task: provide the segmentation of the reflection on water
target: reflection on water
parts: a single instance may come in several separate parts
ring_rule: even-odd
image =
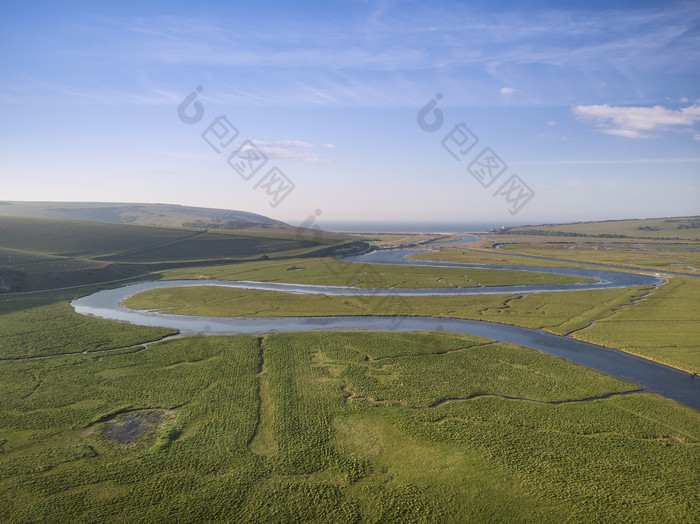
[[[492,269],[513,269],[579,276],[597,279],[594,283],[582,284],[477,288],[371,290],[348,287],[249,282],[200,281],[163,281],[138,283],[115,289],[100,291],[71,302],[77,313],[141,325],[173,328],[187,334],[251,334],[258,335],[277,332],[297,332],[331,330],[396,331],[442,331],[473,335],[540,350],[638,385],[646,392],[657,393],[694,408],[700,410],[700,381],[686,373],[619,351],[536,330],[482,321],[408,316],[302,317],[268,318],[237,318],[184,316],[126,309],[122,301],[137,293],[152,289],[191,286],[221,286],[302,294],[351,295],[473,295],[489,293],[526,293],[657,285],[665,281],[660,278],[648,275],[575,268],[555,268],[458,264],[407,260],[406,255],[420,250],[386,250],[343,259],[349,261],[446,267],[474,267]]]

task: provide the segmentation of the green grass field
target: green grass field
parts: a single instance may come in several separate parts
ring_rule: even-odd
[[[498,249],[488,249],[489,243],[482,243],[480,247],[491,253],[502,251],[506,253],[563,259],[578,263],[598,263],[632,267],[657,271],[666,271],[697,275],[700,268],[700,217],[681,217],[677,218],[632,220],[580,223],[559,225],[531,226],[511,228],[495,233],[489,233],[483,236],[493,246],[498,244]]]
[[[564,266],[573,264],[507,256],[502,253],[558,258],[578,263],[598,263],[634,267],[656,271],[668,271],[696,275],[700,264],[700,242],[690,240],[697,231],[698,217],[591,223],[556,226],[539,226],[535,229],[566,233],[573,232],[590,235],[621,233],[630,236],[652,234],[662,237],[678,234],[689,240],[680,241],[609,238],[604,239],[548,237],[540,235],[487,235],[494,241],[507,240],[499,249],[484,249],[476,251],[462,251],[447,249],[414,255],[419,259],[498,264],[515,264]],[[694,278],[667,277],[671,282],[655,290],[642,300],[618,305],[613,311],[601,304],[598,308],[592,306],[588,315],[576,315],[574,310],[570,321],[549,329],[560,334],[572,333],[575,338],[616,348],[696,374],[700,373],[700,308],[700,281]],[[513,228],[519,230],[532,228]]]
[[[697,275],[700,268],[700,245],[695,243],[685,243],[648,241],[630,242],[612,242],[608,241],[598,242],[575,242],[553,241],[545,238],[538,242],[532,243],[509,243],[501,245],[499,249],[507,253],[563,259],[581,263],[593,263],[632,267],[654,271],[665,271]]]
[[[505,271],[481,269],[445,268],[393,265],[383,265],[342,262],[334,259],[293,259],[280,261],[256,262],[210,267],[171,270],[166,273],[166,279],[250,280],[268,282],[281,282],[303,284],[352,286],[366,288],[435,288],[543,284],[562,284],[594,281],[590,279],[560,275],[519,271]]]
[[[9,217],[0,217],[0,227],[2,231],[2,247],[7,248],[55,255],[92,257],[117,253],[128,250],[142,249],[178,241],[197,235],[198,231],[184,229],[68,221]]]
[[[594,325],[576,333],[576,338],[595,343],[601,343],[700,375],[700,306],[700,280],[681,277],[670,277],[669,283],[661,287],[634,305],[620,309],[608,316],[597,316]]]
[[[524,265],[538,267],[581,267],[582,264],[576,263],[568,263],[540,260],[533,258],[523,258],[519,259],[511,256],[508,256],[493,250],[461,250],[450,248],[443,248],[416,254],[409,255],[409,259],[418,260],[427,260],[441,262],[452,262],[478,264],[503,265]]]
[[[174,261],[195,259],[249,257],[256,255],[314,247],[318,244],[311,238],[296,239],[289,233],[234,231],[204,232],[190,229],[144,226],[4,217],[0,217],[0,227],[2,231],[2,248],[70,257],[83,257],[132,262]]]
[[[52,358],[36,361],[0,362],[0,519],[13,522],[58,521],[104,522],[163,521],[443,522],[448,521],[642,521],[689,522],[698,518],[697,485],[700,466],[700,413],[648,394],[556,405],[531,401],[566,401],[635,389],[628,384],[535,351],[508,345],[486,345],[483,339],[442,334],[320,333],[287,335],[185,338],[157,344],[146,350]],[[468,397],[481,394],[518,396],[533,400],[515,400],[489,396],[450,402],[434,408],[414,409],[451,396]],[[137,437],[125,430],[129,424],[139,429]]]
[[[10,286],[0,286],[0,291],[29,291],[46,290],[118,280],[143,275],[167,268],[216,264],[281,256],[286,257],[298,256],[344,243],[340,237],[332,235],[316,235],[303,229],[296,233],[289,231],[228,231],[206,232],[192,229],[8,217],[0,216],[0,284],[6,271],[19,271],[24,275]]]
[[[67,301],[62,301],[41,298],[0,302],[0,359],[34,357],[69,353],[97,351],[125,347],[155,340],[176,332],[172,330],[123,324],[77,314]]]
[[[637,288],[617,290],[576,291],[577,300],[573,301],[566,293],[544,293],[521,295],[431,296],[420,297],[376,296],[349,297],[345,296],[299,295],[277,292],[215,287],[197,287],[193,286],[151,290],[132,296],[125,301],[126,306],[134,309],[161,310],[173,314],[211,316],[254,316],[274,317],[279,316],[360,315],[416,315],[452,318],[468,318],[493,321],[533,328],[546,328],[554,332],[567,332],[585,327],[594,318],[611,314],[622,306],[646,294],[651,288]]]
[[[574,234],[586,236],[607,235],[613,237],[676,239],[676,238],[689,240],[700,241],[700,216],[693,216],[689,217],[656,218],[646,219],[614,220],[594,222],[584,222],[565,224],[551,224],[536,226],[527,226],[508,228],[504,230],[504,234],[530,234],[536,232],[553,233],[559,235]]]
[[[81,221],[105,223],[115,223],[162,226],[167,227],[180,227],[186,223],[199,222],[220,227],[229,226],[233,229],[265,228],[275,230],[283,230],[290,227],[278,221],[257,214],[241,211],[184,206],[168,204],[85,202],[42,202],[0,201],[0,216],[6,216]]]

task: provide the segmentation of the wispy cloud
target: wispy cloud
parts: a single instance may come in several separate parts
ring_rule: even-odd
[[[183,94],[150,86],[134,86],[130,89],[117,89],[94,82],[84,83],[78,86],[63,82],[42,80],[33,76],[25,76],[24,83],[0,84],[0,101],[15,103],[37,103],[57,101],[78,105],[141,106],[151,106],[176,105],[182,100]]]
[[[53,94],[74,102],[130,105],[157,104],[172,98],[170,92],[155,92],[146,85],[125,85],[121,91],[109,85],[85,87],[81,69],[73,71],[74,64],[86,62],[106,75],[128,68],[132,78],[142,73],[179,92],[183,72],[189,75],[192,69],[212,71],[219,83],[234,76],[236,84],[235,103],[250,105],[377,106],[416,106],[437,88],[451,88],[452,103],[570,104],[572,99],[589,100],[588,95],[605,84],[641,86],[638,91],[651,90],[643,79],[665,77],[659,71],[690,74],[698,61],[700,13],[689,4],[616,10],[522,9],[501,9],[457,2],[434,4],[386,2],[380,6],[356,4],[350,16],[337,15],[321,21],[312,14],[297,17],[283,10],[261,15],[250,9],[237,9],[235,14],[187,16],[175,15],[86,18],[63,30],[78,35],[75,39],[56,39],[60,46],[41,50],[46,62],[65,65],[64,79],[79,79]],[[18,95],[0,88],[0,101]],[[96,44],[86,47],[83,43],[87,37]]]
[[[306,163],[319,164],[331,164],[331,160],[312,150],[324,150],[326,151],[336,149],[335,145],[330,143],[322,144],[315,144],[304,141],[288,140],[272,141],[250,140],[253,145],[270,159],[281,160],[286,160]],[[150,152],[155,155],[176,158],[191,160],[210,160],[214,154],[209,152],[201,153],[178,151],[155,150]],[[241,144],[234,144],[230,146],[229,153],[237,150],[246,151],[254,150],[252,146]]]
[[[124,29],[136,36],[133,48],[137,60],[189,64],[211,64],[292,69],[307,68],[382,70],[390,71],[431,69],[473,64],[503,65],[527,62],[557,65],[602,62],[610,64],[635,59],[643,49],[646,60],[658,60],[663,50],[664,63],[668,63],[668,46],[698,41],[691,29],[699,17],[698,12],[687,8],[590,11],[548,10],[492,12],[454,3],[450,5],[425,7],[418,4],[372,11],[363,18],[327,20],[323,26],[306,17],[288,19],[283,25],[271,17],[265,27],[274,27],[275,31],[261,30],[260,24],[246,24],[244,20],[198,19],[170,16],[123,21]]]
[[[601,185],[605,187],[614,187],[619,185],[618,180],[611,179],[595,180],[575,178],[568,178],[564,179],[555,180],[555,185],[569,189],[590,188],[599,188]]]
[[[604,104],[605,105],[574,106],[573,111],[576,116],[583,120],[594,121],[602,133],[630,138],[649,138],[653,137],[652,131],[661,131],[673,126],[680,126],[686,128],[691,126],[700,119],[700,105],[693,105],[677,110],[669,109],[661,106],[647,107],[617,107]]]
[[[655,159],[630,159],[590,160],[561,160],[521,161],[510,162],[510,166],[526,166],[549,165],[582,165],[625,164],[673,164],[700,163],[700,158],[659,158]]]
[[[322,156],[317,153],[309,150],[316,149],[328,150],[337,148],[332,144],[322,144],[318,145],[303,141],[286,140],[269,142],[257,140],[251,140],[252,143],[269,158],[277,160],[284,160],[316,164],[328,164],[332,162],[329,159]],[[241,150],[252,149],[250,146],[243,146]]]
[[[290,147],[310,149],[334,149],[337,147],[332,144],[322,144],[318,145],[311,143],[303,141],[297,141],[287,140],[279,141],[267,142],[256,140],[251,140],[254,144],[260,147]]]
[[[181,151],[171,151],[155,150],[148,152],[154,155],[190,160],[208,160],[212,158],[211,153],[197,153]]]

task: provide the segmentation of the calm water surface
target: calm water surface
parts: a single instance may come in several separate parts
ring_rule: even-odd
[[[403,249],[378,251],[344,259],[353,262],[530,271],[593,278],[593,283],[558,285],[423,289],[365,289],[346,287],[235,281],[163,281],[138,283],[115,289],[99,291],[71,302],[77,313],[141,325],[177,329],[186,334],[255,334],[339,330],[384,331],[443,331],[479,336],[505,343],[516,344],[545,352],[638,385],[646,392],[657,393],[700,411],[700,378],[626,353],[537,330],[482,321],[410,316],[300,317],[270,318],[238,318],[173,315],[154,312],[131,310],[123,306],[123,300],[142,291],[172,287],[201,286],[219,286],[303,294],[318,294],[340,296],[417,296],[444,295],[515,294],[649,286],[657,286],[665,281],[657,276],[596,269],[533,267],[525,266],[495,266],[408,260],[406,256],[424,250]],[[465,243],[464,239],[455,242]]]

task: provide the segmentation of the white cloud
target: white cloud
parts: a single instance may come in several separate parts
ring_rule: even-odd
[[[550,126],[556,126],[557,124],[557,122],[552,120],[552,121],[547,122],[547,125]]]
[[[647,107],[617,107],[606,105],[575,106],[572,111],[580,119],[594,121],[602,133],[630,138],[650,138],[654,136],[650,131],[663,130],[670,126],[681,126],[688,127],[693,125],[696,121],[700,121],[700,105],[696,104],[677,110],[669,109],[661,106]]]
[[[337,147],[332,144],[321,144],[319,145],[303,141],[294,141],[290,140],[267,142],[256,140],[251,140],[254,144],[260,147],[292,147],[312,149],[334,149]]]
[[[700,133],[695,133],[693,136],[695,140],[700,141]]]
[[[648,133],[642,133],[638,131],[630,129],[617,129],[614,128],[610,129],[601,129],[600,131],[603,133],[615,136],[619,136],[627,138],[650,138],[653,136]]]
[[[194,153],[182,151],[169,151],[155,150],[148,152],[155,155],[191,160],[207,160],[212,158],[212,155],[209,153]]]
[[[44,93],[47,99],[59,98],[77,103],[133,105],[177,104],[190,87],[182,85],[177,74],[173,84],[164,84],[166,73],[187,67],[211,72],[221,81],[230,74],[236,85],[227,92],[232,105],[413,107],[424,102],[425,94],[451,77],[453,102],[459,91],[462,103],[477,104],[491,100],[497,89],[508,102],[562,105],[587,98],[590,90],[606,83],[588,79],[607,78],[611,86],[641,86],[655,93],[652,77],[660,82],[671,72],[693,72],[697,46],[696,31],[700,14],[692,5],[630,9],[582,10],[563,7],[548,9],[493,10],[463,3],[412,3],[381,2],[381,9],[359,9],[355,16],[331,20],[286,15],[284,10],[271,10],[262,27],[255,11],[238,10],[231,14],[188,16],[176,15],[91,18],[74,28],[77,36],[95,41],[95,45],[61,43],[47,59],[58,59],[63,78],[74,78],[76,83],[64,91]],[[124,85],[121,93],[112,83],[104,86],[85,85],[81,63],[96,64],[94,78],[105,78],[124,67],[164,73],[155,87],[168,85],[175,95],[155,93],[152,85]],[[6,75],[7,79],[20,85],[16,91],[0,87],[0,101],[35,103],[36,97],[26,96],[26,79]],[[466,79],[473,80],[476,74],[487,79],[470,90],[461,89]],[[653,100],[642,92],[630,100]]]
[[[700,163],[700,158],[653,158],[651,159],[631,159],[589,160],[562,160],[522,161],[509,162],[509,166],[526,166],[549,165],[586,165],[625,164],[675,164]]]
[[[330,160],[321,156],[314,152],[307,150],[312,149],[334,149],[337,147],[332,144],[322,144],[318,145],[303,141],[286,140],[269,142],[257,140],[251,140],[252,143],[270,159],[296,161],[306,163],[325,164],[330,162]],[[243,150],[250,150],[251,146],[243,146]]]

